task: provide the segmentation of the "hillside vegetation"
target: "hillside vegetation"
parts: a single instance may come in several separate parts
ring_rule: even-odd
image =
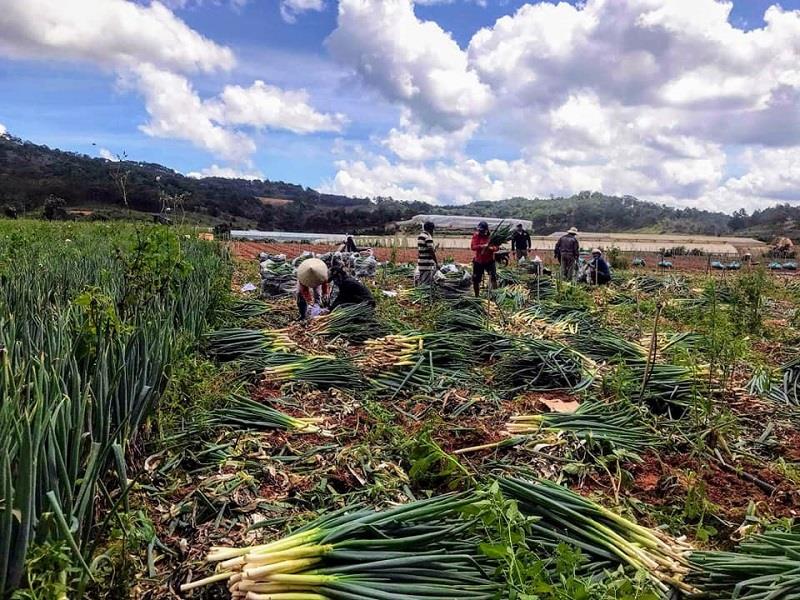
[[[618,197],[585,191],[572,196],[543,199],[513,198],[495,202],[478,202],[455,207],[434,206],[423,202],[398,201],[391,198],[355,198],[318,192],[310,188],[285,182],[216,178],[191,178],[158,164],[129,161],[116,162],[49,148],[7,135],[0,137],[0,207],[7,216],[22,215],[50,218],[104,219],[109,218],[148,218],[148,213],[161,213],[167,206],[188,223],[214,224],[229,223],[236,228],[256,227],[262,229],[327,232],[380,233],[391,223],[422,213],[443,213],[532,219],[536,234],[547,234],[573,226],[583,230],[608,231],[645,231],[657,233],[694,233],[712,235],[750,235],[768,240],[777,235],[797,237],[800,232],[800,207],[783,205],[748,214],[740,211],[732,215],[689,208],[681,209],[641,201],[631,196]]]

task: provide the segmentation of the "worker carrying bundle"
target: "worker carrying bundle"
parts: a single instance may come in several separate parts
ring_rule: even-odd
[[[301,263],[297,270],[297,303],[300,319],[304,320],[307,316],[309,306],[313,304],[323,305],[327,303],[330,295],[330,288],[328,283],[329,275],[327,264],[318,258],[308,258]]]
[[[577,228],[571,227],[566,234],[559,239],[555,247],[554,254],[555,258],[559,261],[561,277],[566,280],[574,280],[576,273],[577,262],[580,250],[580,244],[576,236],[578,232]]]

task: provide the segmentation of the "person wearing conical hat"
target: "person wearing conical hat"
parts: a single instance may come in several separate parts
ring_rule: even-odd
[[[567,280],[572,280],[575,278],[577,262],[580,250],[580,244],[577,238],[578,229],[572,226],[566,234],[561,237],[556,244],[554,253],[555,257],[559,262],[562,279]]]
[[[326,300],[330,294],[328,267],[323,261],[317,258],[310,258],[303,261],[299,266],[297,270],[297,304],[300,320],[304,320],[307,315],[309,305]]]

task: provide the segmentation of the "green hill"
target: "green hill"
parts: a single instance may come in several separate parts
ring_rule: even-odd
[[[534,233],[547,234],[573,226],[590,231],[644,231],[658,233],[742,234],[770,239],[776,235],[797,236],[800,226],[800,208],[784,204],[748,215],[742,212],[731,215],[688,208],[680,209],[639,200],[631,196],[615,197],[596,192],[582,192],[572,196],[542,199],[512,198],[496,202],[477,202],[456,207],[433,206],[427,203],[398,201],[391,198],[358,198],[320,193],[310,188],[284,182],[217,178],[194,179],[158,164],[129,161],[115,162],[37,145],[9,135],[0,137],[0,208],[7,216],[20,215],[49,218],[99,219],[120,218],[150,218],[170,207],[171,213],[189,222],[211,225],[228,222],[234,227],[301,231],[378,233],[392,223],[421,213],[458,214],[531,219],[534,224]]]

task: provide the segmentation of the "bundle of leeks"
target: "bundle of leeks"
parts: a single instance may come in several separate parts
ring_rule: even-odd
[[[605,560],[631,567],[644,573],[666,594],[673,588],[687,594],[695,594],[698,590],[684,580],[691,571],[689,558],[692,548],[683,542],[671,538],[660,531],[643,527],[564,487],[546,480],[530,481],[514,478],[501,478],[498,484],[506,497],[516,500],[522,513],[540,518],[531,527],[529,543],[549,549],[563,543],[579,548],[591,558]]]
[[[367,303],[340,306],[331,312],[311,320],[307,327],[307,331],[312,334],[329,337],[342,337],[356,344],[370,338],[378,337],[387,333],[387,328],[376,319],[374,308]]]
[[[226,403],[222,406],[213,408],[206,419],[206,424],[217,427],[228,427],[240,429],[280,429],[293,430],[304,433],[314,433],[319,431],[318,425],[323,419],[312,417],[293,417],[267,405],[240,394],[236,393],[230,395]]]
[[[212,548],[207,557],[208,563],[217,563],[216,573],[203,579],[185,584],[180,589],[186,591],[225,580],[233,597],[251,600],[420,600],[449,600],[454,599],[487,600],[497,597],[498,586],[489,579],[481,565],[477,550],[478,540],[473,540],[467,530],[473,522],[460,518],[461,511],[477,501],[472,494],[449,494],[394,507],[384,511],[375,511],[355,506],[324,515],[292,534],[271,543],[241,548]]]
[[[547,390],[563,390],[580,391],[590,386],[594,378],[592,371],[594,365],[589,359],[571,350],[566,346],[555,341],[531,338],[519,338],[514,341],[514,349],[503,353],[495,368],[495,380],[508,395],[524,391]]]
[[[514,436],[532,434],[543,432],[567,432],[588,443],[597,442],[613,447],[623,448],[636,453],[660,446],[662,442],[644,420],[640,409],[626,402],[620,401],[608,404],[597,401],[588,401],[581,404],[577,410],[571,413],[553,412],[539,414],[513,416],[506,426],[507,431]]]
[[[290,352],[296,350],[297,346],[289,337],[286,330],[259,330],[236,328],[231,328],[210,332],[204,336],[204,346],[206,353],[220,361],[229,361],[256,356],[273,352]]]
[[[326,355],[315,355],[311,356],[286,353],[274,353],[258,364],[264,368],[261,372],[264,380],[275,383],[300,382],[309,384],[321,389],[333,388],[346,389],[357,389],[363,387],[364,383],[360,373],[351,362],[334,356]]]
[[[735,552],[711,551],[693,553],[690,558],[697,570],[692,579],[701,589],[713,597],[737,600],[772,600],[800,598],[800,529],[786,532],[770,531],[757,535],[742,543]]]

